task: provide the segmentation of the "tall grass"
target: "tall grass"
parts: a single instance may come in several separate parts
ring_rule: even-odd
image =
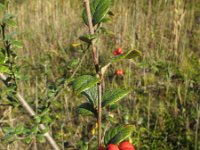
[[[126,63],[123,62],[112,66],[109,71],[106,78],[107,86],[120,86],[131,87],[133,90],[130,96],[122,102],[120,106],[113,113],[115,117],[113,122],[128,122],[136,125],[136,130],[132,139],[136,145],[138,150],[143,149],[157,150],[161,149],[196,150],[200,148],[199,114],[200,108],[199,104],[200,96],[200,72],[199,68],[200,64],[200,46],[199,42],[200,36],[200,28],[199,24],[200,16],[200,4],[198,0],[187,1],[181,0],[161,0],[157,1],[151,0],[147,1],[143,0],[119,0],[113,2],[112,12],[114,13],[113,20],[106,26],[112,33],[109,38],[103,38],[99,43],[100,55],[103,55],[102,63],[112,55],[112,52],[115,47],[121,47],[125,50],[136,48],[143,52],[143,58],[137,62],[130,61]],[[9,11],[16,15],[18,37],[23,43],[24,47],[18,51],[18,63],[22,77],[19,83],[19,89],[29,101],[37,112],[37,109],[53,99],[53,108],[51,105],[51,117],[56,121],[50,127],[53,134],[57,141],[62,145],[63,149],[81,149],[81,140],[86,141],[92,136],[90,126],[86,126],[87,119],[77,116],[75,109],[80,102],[80,99],[76,99],[69,88],[65,86],[64,90],[55,98],[50,95],[53,90],[60,91],[62,86],[62,80],[65,80],[72,75],[77,66],[72,64],[72,61],[83,59],[83,62],[75,75],[91,73],[90,70],[86,70],[85,64],[93,67],[89,61],[88,56],[84,56],[83,52],[78,48],[71,47],[72,42],[77,44],[79,35],[87,31],[81,20],[82,5],[81,1],[75,0],[20,0],[12,1],[9,5]],[[31,122],[24,113],[16,108],[12,109],[0,106],[0,125],[7,124],[14,125],[24,122],[27,126],[31,126]],[[46,144],[40,144],[35,140],[29,144],[25,144],[20,140],[14,144],[4,143],[0,143],[0,149],[3,148],[12,150],[17,147],[17,149],[50,149]],[[114,70],[118,68],[125,68],[126,74],[122,79],[114,76]],[[119,115],[125,118],[121,120],[117,116]],[[118,109],[123,109],[120,115]],[[0,138],[3,133],[0,129]],[[6,100],[2,94],[3,100]]]

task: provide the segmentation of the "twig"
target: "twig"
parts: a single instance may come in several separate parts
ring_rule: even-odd
[[[9,66],[9,70],[11,71],[11,74],[15,84],[16,88],[17,88],[16,78],[13,70],[14,68],[13,69],[14,59],[11,53],[12,49],[11,51],[11,43],[7,40],[6,39],[6,32],[5,34],[6,25],[4,22],[2,25],[1,23],[2,32],[2,36],[4,47],[6,51],[6,54],[8,58],[8,62],[7,62]]]
[[[92,44],[92,48],[93,62],[95,66],[97,76],[98,75],[100,79],[100,81],[97,86],[98,86],[98,146],[102,145],[101,144],[101,118],[102,114],[101,109],[102,93],[102,82],[101,84],[102,76],[101,71],[99,65],[98,51],[97,50],[95,46],[94,41],[92,41],[91,46]],[[92,18],[90,9],[90,5],[89,0],[83,0],[85,9],[86,9],[86,11],[88,22],[89,28],[89,32],[91,35],[94,34],[94,28],[92,22]]]
[[[34,111],[26,101],[21,94],[17,92],[16,95],[16,96],[23,107],[28,113],[31,117],[34,117],[36,115]],[[50,132],[46,132],[44,135],[47,140],[53,149],[54,150],[60,150],[60,149],[55,141],[49,133]],[[0,73],[0,79],[5,83],[7,79],[7,78],[4,74]],[[41,130],[45,130],[47,128],[42,124],[40,124],[39,127]]]

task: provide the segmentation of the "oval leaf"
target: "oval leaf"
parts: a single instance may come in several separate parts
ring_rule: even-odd
[[[40,134],[36,135],[37,139],[40,143],[45,143],[46,141],[45,137],[43,136],[45,135],[38,135]]]
[[[95,108],[94,110],[94,106],[90,103],[85,103],[81,104],[77,109],[77,112],[82,115],[87,116],[92,116],[90,115],[94,116],[93,115],[97,116],[97,112]]]
[[[103,95],[102,106],[103,107],[110,105],[118,101],[123,98],[130,92],[129,90],[121,89],[117,89],[110,91],[106,93]]]
[[[118,132],[119,131],[122,129],[122,126],[117,126],[109,130],[105,133],[104,140],[104,144],[107,145],[109,144],[110,140],[112,140],[112,139]]]
[[[111,4],[111,1],[109,0],[93,0],[90,4],[91,13],[93,26],[95,26],[97,24],[102,22],[106,15],[107,14],[108,14]],[[88,25],[87,14],[86,15],[86,10],[84,10],[82,14],[82,17],[85,24]]]
[[[22,48],[23,46],[23,44],[19,41],[13,41],[11,42],[12,46],[13,46],[17,48]]]
[[[93,16],[92,19],[93,17],[92,22],[93,20],[93,25],[95,25],[101,22],[102,22],[102,21],[105,17],[107,13],[108,13],[110,8],[111,2],[110,0],[100,0],[100,2],[99,0]]]
[[[134,129],[134,126],[132,125],[124,125],[122,126],[118,126],[114,128],[113,128],[106,132],[104,139],[104,144],[107,145],[111,143],[114,144],[118,144],[130,136]]]
[[[5,14],[3,17],[3,21],[2,19],[3,23],[7,23],[5,22],[14,18],[14,15],[10,14]]]
[[[116,62],[120,61],[124,59],[131,59],[142,56],[142,55],[141,51],[134,49],[135,50],[131,50],[124,53],[120,55],[116,56],[111,59],[112,62]]]
[[[5,63],[6,57],[4,53],[0,51],[0,66]]]
[[[2,131],[6,133],[6,134],[10,134],[15,132],[15,129],[9,126],[4,126],[3,128],[2,126]]]
[[[90,88],[82,92],[83,95],[86,96],[87,100],[92,104],[95,106],[97,106],[98,97],[97,86],[95,86],[97,85],[93,86]]]
[[[17,134],[23,134],[25,131],[25,129],[23,125],[20,125],[16,127],[15,130],[15,134],[19,135]]]
[[[0,65],[0,73],[10,73],[10,71],[9,67],[4,65]]]
[[[93,40],[97,38],[97,35],[95,34],[90,35],[89,33],[89,35],[87,34],[82,36],[81,36],[78,38],[82,41],[86,42],[87,43],[91,43],[92,41]]]
[[[0,11],[5,10],[5,6],[1,3],[0,4]]]
[[[5,22],[8,26],[12,27],[16,27],[16,22],[14,20],[10,19],[8,20],[5,21]]]
[[[82,75],[84,76],[77,77],[73,82],[73,88],[76,93],[79,94],[84,91],[95,85],[99,82],[99,79],[90,75]]]

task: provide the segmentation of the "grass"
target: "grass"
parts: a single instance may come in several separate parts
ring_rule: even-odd
[[[124,51],[129,49],[136,48],[143,52],[143,58],[135,63],[131,61],[119,63],[111,66],[105,78],[106,88],[122,86],[123,87],[131,87],[132,91],[128,98],[122,100],[119,106],[110,115],[115,115],[111,122],[118,123],[128,123],[136,125],[136,130],[131,139],[138,149],[163,150],[167,149],[186,150],[198,150],[200,147],[200,130],[199,125],[200,101],[200,58],[199,45],[200,31],[199,29],[200,7],[198,0],[194,0],[187,2],[180,0],[175,3],[174,1],[145,1],[119,0],[113,2],[113,6],[112,10],[114,14],[112,22],[105,26],[112,32],[109,37],[103,37],[98,42],[100,51],[101,63],[105,64],[116,47],[122,47]],[[49,115],[53,121],[50,127],[54,137],[64,149],[82,149],[83,141],[87,142],[93,137],[91,144],[95,139],[90,131],[93,127],[91,120],[77,115],[76,112],[76,106],[81,103],[81,99],[74,96],[70,88],[65,86],[60,95],[55,98],[54,95],[63,88],[63,81],[71,77],[77,66],[76,62],[82,60],[83,61],[76,73],[75,76],[82,74],[95,74],[90,70],[94,70],[92,63],[90,59],[91,55],[84,56],[84,51],[79,48],[73,48],[70,44],[79,42],[78,37],[83,33],[87,32],[87,28],[83,24],[81,19],[82,3],[77,0],[36,0],[32,1],[28,0],[12,1],[8,8],[11,13],[16,14],[18,39],[23,42],[24,48],[17,50],[18,60],[18,64],[20,68],[21,79],[17,82],[21,92],[35,110],[39,112],[41,107],[51,103]],[[14,127],[20,124],[24,124],[27,128],[31,128],[33,123],[25,112],[20,106],[16,107],[9,107],[0,105],[0,124],[2,127],[10,125]],[[50,149],[46,143],[39,143],[38,138],[33,140],[28,145],[21,139],[13,143],[3,142],[0,143],[0,149],[35,149]],[[118,68],[123,68],[127,74],[122,78],[114,76],[114,71]],[[3,91],[3,86],[0,86],[2,98],[0,104],[8,104]],[[0,137],[4,135],[0,128]],[[110,126],[109,122],[106,126]]]

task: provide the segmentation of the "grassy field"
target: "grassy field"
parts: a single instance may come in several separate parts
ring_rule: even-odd
[[[109,115],[111,120],[104,124],[107,128],[114,124],[122,124],[126,123],[135,125],[136,129],[131,137],[132,143],[136,146],[137,150],[200,150],[200,51],[200,1],[198,0],[121,0],[113,0],[112,13],[113,11],[112,21],[103,26],[109,30],[109,36],[102,36],[98,43],[98,48],[100,52],[100,62],[103,66],[112,55],[114,49],[121,46],[124,51],[136,48],[142,52],[143,57],[134,62],[132,61],[118,63],[111,66],[106,74],[104,89],[119,87],[132,88],[131,92],[128,97],[124,98],[116,108]],[[83,6],[82,1],[78,0],[11,0],[8,7],[8,11],[16,16],[17,27],[8,30],[17,32],[16,39],[20,40],[23,44],[23,48],[16,51],[18,57],[16,62],[19,69],[19,77],[17,81],[18,89],[37,113],[41,112],[42,108],[49,106],[48,116],[44,121],[55,139],[63,149],[75,150],[82,149],[84,144],[89,143],[91,150],[95,149],[96,137],[92,131],[95,121],[91,118],[83,117],[77,114],[76,107],[83,101],[82,97],[78,97],[73,94],[72,89],[63,82],[70,78],[85,74],[95,74],[95,70],[91,59],[91,53],[86,54],[80,47],[73,47],[72,44],[80,42],[78,38],[81,34],[89,32],[87,28],[83,23],[81,16]],[[19,126],[23,126],[28,130],[35,128],[35,122],[30,118],[19,104],[13,105],[6,97],[5,87],[0,82],[0,149],[13,150],[50,150],[51,148],[42,136],[13,135],[9,140],[3,140],[5,135],[5,127],[17,128]],[[122,78],[114,75],[116,69],[124,68],[125,74]]]

